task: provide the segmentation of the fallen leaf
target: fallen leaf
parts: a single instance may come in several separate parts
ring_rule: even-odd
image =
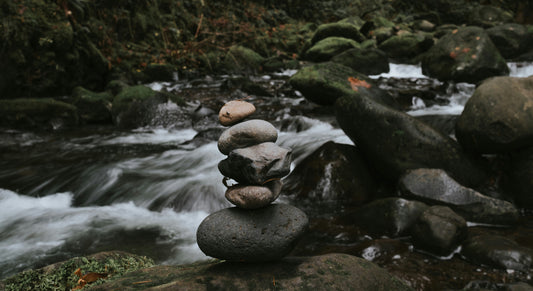
[[[352,90],[357,91],[359,87],[370,88],[371,88],[371,84],[370,84],[364,80],[360,80],[356,78],[352,77],[348,77],[348,80],[351,86]]]
[[[465,48],[461,51],[464,53],[468,53],[471,49],[469,48]]]
[[[457,57],[457,53],[453,51],[451,52],[450,52],[449,56],[451,57],[449,58],[455,59]]]

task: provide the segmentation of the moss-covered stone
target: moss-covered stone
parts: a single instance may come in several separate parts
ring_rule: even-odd
[[[415,57],[429,49],[433,44],[432,35],[427,33],[404,33],[406,34],[396,35],[391,37],[381,43],[378,48],[386,52],[391,58],[404,59],[409,59]]]
[[[78,111],[81,121],[85,123],[112,123],[111,112],[113,97],[111,93],[106,91],[97,93],[86,89],[82,87],[76,87],[72,93],[73,104],[78,108]]]
[[[251,49],[241,46],[234,46],[229,49],[224,59],[224,67],[227,72],[237,73],[238,72],[258,72],[262,70],[261,66],[265,59],[260,55],[256,52]]]
[[[330,60],[334,56],[343,52],[349,49],[356,48],[360,47],[359,43],[351,39],[346,38],[342,37],[328,37],[319,41],[309,49],[306,51],[305,56],[306,59],[314,62],[322,62]]]
[[[34,99],[30,98],[22,98],[18,99],[0,100],[0,124],[9,126],[18,127],[55,128],[63,126],[70,126],[78,124],[78,117],[77,108],[73,105],[60,101],[49,98]]]
[[[149,258],[117,251],[113,252],[106,252],[84,257],[76,257],[64,262],[57,263],[40,269],[25,271],[3,281],[4,286],[6,291],[38,290],[42,291],[65,290],[70,290],[80,285],[78,281],[80,277],[74,273],[79,268],[84,275],[91,272],[105,274],[105,277],[91,284],[96,285],[100,284],[109,279],[116,278],[133,271],[154,266],[153,260]]]
[[[319,41],[328,37],[341,37],[354,40],[358,42],[361,42],[365,40],[365,38],[359,31],[358,27],[348,22],[338,22],[334,23],[323,24],[318,27],[311,41],[313,45]]]

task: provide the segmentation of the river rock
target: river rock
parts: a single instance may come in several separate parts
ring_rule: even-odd
[[[498,49],[503,57],[507,59],[518,57],[522,54],[527,52],[531,47],[533,39],[526,26],[516,23],[508,23],[500,25],[487,29],[486,31],[492,41]]]
[[[461,253],[466,259],[479,264],[489,265],[497,268],[508,269],[523,271],[528,271],[532,264],[533,260],[533,250],[519,245],[518,243],[506,237],[495,235],[480,235],[470,238],[464,242]]]
[[[533,77],[522,78],[506,77],[496,77],[487,80],[477,87],[472,97],[468,100],[462,113],[456,122],[456,137],[465,149],[481,153],[509,152],[520,148],[533,146]]]
[[[341,37],[353,40],[360,43],[366,39],[361,33],[356,25],[355,25],[346,21],[344,22],[339,22],[322,24],[318,27],[313,36],[311,42],[313,45],[320,41],[328,37]]]
[[[302,68],[294,75],[289,80],[290,85],[303,94],[305,98],[320,105],[333,105],[338,97],[354,92],[354,87],[358,90],[356,94],[362,94],[371,98],[376,99],[383,103],[393,106],[397,106],[396,103],[388,93],[378,88],[372,80],[365,75],[341,64],[329,62],[312,65]],[[356,84],[352,87],[350,80],[354,81]],[[357,85],[364,85],[358,87]]]
[[[61,126],[75,126],[79,124],[78,109],[73,105],[50,98],[21,98],[15,99],[0,100],[0,125],[17,127],[18,128],[28,127],[33,128],[56,129]]]
[[[305,59],[311,61],[316,62],[320,62],[329,61],[332,57],[345,51],[349,49],[360,47],[360,44],[355,41],[354,40],[342,37],[327,37],[327,38],[320,40],[305,52]]]
[[[282,183],[280,180],[274,180],[263,185],[265,186],[249,185],[235,185],[228,188],[225,193],[225,196],[228,201],[240,208],[247,209],[257,209],[268,205],[277,199],[281,193]]]
[[[266,207],[253,210],[248,210],[237,208],[227,208],[211,214],[201,223],[197,231],[197,242],[200,248],[206,255],[224,260],[253,262],[262,261],[271,261],[280,259],[289,253],[308,227],[308,219],[305,213],[295,207],[284,204],[273,204]]]
[[[330,202],[335,201],[345,204],[359,204],[363,203],[371,198],[377,190],[376,183],[361,155],[360,151],[354,145],[338,144],[330,141],[325,143],[298,164],[286,179],[284,179],[284,193],[293,196],[298,200],[304,200],[311,203],[316,203],[322,201]]]
[[[226,159],[222,160],[218,165],[219,170],[224,176],[232,178],[240,183],[245,184],[260,185],[271,179],[281,178],[290,173],[290,167],[292,150],[283,148],[271,142],[267,142],[256,145],[231,151]]]
[[[346,94],[337,100],[335,107],[336,117],[339,125],[361,151],[363,155],[373,166],[387,177],[395,181],[407,170],[427,167],[432,168],[441,168],[451,173],[462,182],[468,185],[476,185],[485,180],[485,174],[475,161],[463,152],[459,144],[448,136],[442,134],[428,125],[405,113],[394,109],[362,95]]]
[[[346,254],[327,254],[322,256],[302,257],[289,257],[277,262],[248,263],[244,264],[213,260],[177,266],[160,265],[140,271],[128,273],[121,277],[97,286],[98,290],[118,290],[145,289],[149,286],[155,290],[240,290],[245,291],[268,290],[387,290],[403,291],[414,290],[376,264],[363,259]],[[136,285],[132,285],[132,282],[139,282],[139,280],[146,280]]]
[[[504,173],[505,177],[502,181],[503,186],[507,193],[513,197],[515,203],[518,208],[524,208],[533,209],[533,179],[530,177],[533,177],[533,147],[531,147],[526,149],[518,151],[513,151],[510,156],[509,166],[507,166],[508,170]]]
[[[239,123],[225,130],[220,136],[218,140],[218,148],[222,154],[228,155],[234,149],[242,148],[266,142],[276,142],[278,136],[277,129],[270,123],[266,121],[258,119],[254,119]]]
[[[379,44],[378,48],[383,51],[387,53],[389,57],[399,59],[409,59],[415,57],[424,52],[428,50],[433,44],[433,38],[431,34],[419,32],[420,33],[413,33],[407,32],[407,33],[392,36]]]
[[[481,27],[464,27],[453,31],[443,37],[432,47],[428,50],[422,59],[422,71],[425,75],[436,78],[443,81],[449,81],[476,83],[490,77],[494,76],[509,75],[509,70],[504,59],[490,39],[487,33]]]
[[[489,197],[482,194],[470,188],[465,187],[459,184],[442,169],[417,169],[408,172],[401,178],[399,184],[400,190],[404,195],[433,204],[443,204],[448,206],[468,220],[482,223],[501,224],[510,224],[515,223],[518,219],[518,210],[509,202]]]
[[[349,215],[354,221],[356,223],[361,225],[373,234],[380,235],[386,235],[394,237],[404,234],[406,234],[419,217],[428,207],[427,205],[421,202],[408,200],[400,198],[387,198],[376,200],[357,209],[353,214]]]
[[[411,232],[413,242],[416,247],[430,251],[440,255],[447,255],[453,252],[467,236],[467,224],[465,220],[448,207],[444,206],[432,206],[423,212],[415,223]]]
[[[234,100],[228,102],[220,109],[219,114],[219,120],[222,125],[227,126],[232,125],[240,121],[253,114],[256,110],[255,106],[248,102],[240,100]]]
[[[333,57],[330,61],[337,63],[347,66],[358,72],[369,75],[376,75],[389,72],[390,69],[389,64],[389,60],[387,54],[381,50],[376,48],[355,48],[344,51],[344,52]]]

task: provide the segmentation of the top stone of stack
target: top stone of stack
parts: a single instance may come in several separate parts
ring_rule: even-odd
[[[219,120],[221,124],[225,126],[229,126],[237,123],[254,113],[256,109],[254,105],[248,102],[240,100],[234,100],[228,102],[220,109],[219,114]]]

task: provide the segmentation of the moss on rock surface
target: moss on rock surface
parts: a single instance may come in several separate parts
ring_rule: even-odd
[[[19,98],[21,99],[7,100],[0,100],[0,124],[9,126],[22,127],[30,126],[32,127],[47,128],[65,125],[78,125],[78,117],[77,108],[73,105],[60,101],[49,98],[34,99],[30,98]]]
[[[64,262],[57,263],[37,270],[30,270],[20,273],[1,282],[6,291],[38,290],[42,291],[61,290],[70,290],[80,285],[78,281],[80,277],[74,273],[79,268],[83,275],[91,272],[106,274],[106,278],[98,280],[93,284],[99,284],[108,279],[119,277],[127,273],[140,269],[152,267],[154,263],[152,259],[123,252],[115,251],[113,252],[105,252],[85,257],[76,257]]]

